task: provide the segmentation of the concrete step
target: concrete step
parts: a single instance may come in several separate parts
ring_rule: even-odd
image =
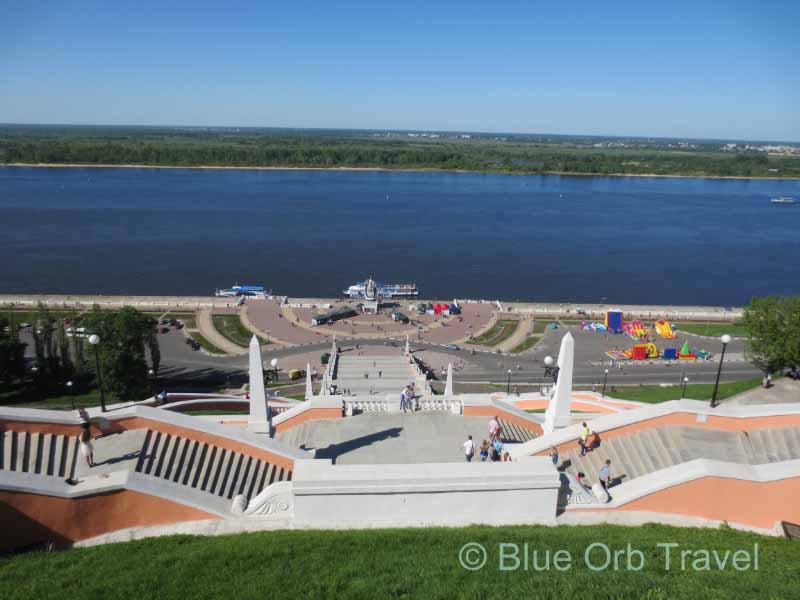
[[[225,450],[209,444],[207,454],[204,463],[203,468],[199,476],[195,487],[206,492],[210,484],[222,458]]]
[[[781,461],[790,460],[793,458],[786,439],[787,435],[786,428],[777,428],[772,430],[774,439],[776,444],[776,449],[778,456]]]
[[[651,473],[659,469],[658,467],[651,457],[652,450],[650,450],[644,442],[640,432],[637,432],[629,436],[627,436],[629,445],[636,454],[637,459],[641,462],[644,473]]]
[[[184,485],[188,485],[193,487],[193,484],[198,467],[201,462],[201,458],[204,453],[204,443],[192,439],[188,451],[186,463],[184,467],[182,477],[180,481]]]
[[[800,427],[792,426],[794,427],[787,427],[787,444],[794,459],[800,458]]]

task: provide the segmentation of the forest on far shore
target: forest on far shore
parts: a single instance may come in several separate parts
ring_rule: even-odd
[[[664,141],[620,140],[616,138],[596,148],[599,138],[473,135],[466,139],[452,135],[410,137],[404,134],[379,135],[356,131],[165,128],[0,126],[0,163],[176,166],[362,168],[455,170],[504,173],[637,174],[739,177],[800,177],[800,157],[774,156],[755,151],[721,152],[719,143],[697,143],[688,148],[676,148]]]

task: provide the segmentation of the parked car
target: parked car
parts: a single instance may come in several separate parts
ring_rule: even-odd
[[[444,347],[451,350],[460,350],[460,348],[458,345],[454,344],[446,344]]]

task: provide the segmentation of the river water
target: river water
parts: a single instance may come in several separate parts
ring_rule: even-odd
[[[104,168],[38,168],[0,167],[0,292],[204,295],[235,283],[264,284],[282,295],[332,297],[352,283],[370,276],[384,282],[416,281],[424,298],[482,298],[539,301],[737,305],[754,295],[800,293],[800,206],[770,206],[771,196],[800,196],[800,181],[490,175],[486,174],[276,170],[270,171]]]

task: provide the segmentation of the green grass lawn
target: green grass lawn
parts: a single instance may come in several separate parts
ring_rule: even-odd
[[[519,325],[519,321],[515,320],[498,320],[488,331],[473,339],[466,343],[493,347],[500,344],[513,335]]]
[[[243,347],[248,347],[253,335],[253,333],[244,326],[238,314],[230,315],[212,315],[213,326],[225,337],[232,342]],[[270,342],[259,335],[259,338],[262,344],[267,344]]]
[[[759,536],[730,529],[685,529],[654,525],[633,528],[607,526],[422,528],[416,529],[341,531],[277,531],[213,537],[174,536],[50,553],[35,552],[0,559],[0,580],[5,600],[25,600],[102,598],[173,599],[234,598],[238,600],[418,598],[428,600],[461,598],[502,599],[667,599],[797,598],[800,584],[797,568],[800,558],[800,543],[785,539]],[[689,559],[682,571],[678,550],[741,551],[752,553],[758,543],[758,569],[734,570],[729,556],[725,570],[695,571]],[[586,549],[599,542],[611,551],[623,551],[618,569],[591,570],[586,561]],[[459,560],[459,552],[468,542],[485,548],[488,557],[482,570],[468,571]],[[510,569],[515,563],[507,558],[501,571],[500,544],[516,545],[521,558],[527,543],[529,568]],[[557,570],[551,561],[549,570],[537,572],[531,565],[535,550],[540,565],[557,551],[569,557],[569,569]],[[642,553],[641,571],[626,568],[624,551],[629,547]],[[599,547],[588,555],[593,564],[601,566],[605,556]],[[672,544],[670,569],[666,569],[665,552],[658,544]],[[635,558],[630,565],[640,566]]]
[[[541,335],[531,335],[525,340],[521,343],[514,347],[511,351],[513,353],[520,353],[525,351],[532,347],[541,339]]]
[[[212,343],[199,332],[198,331],[194,331],[189,335],[199,343],[202,348],[211,353],[216,354],[227,354],[222,350],[220,349]]]
[[[744,326],[739,323],[695,322],[678,322],[674,324],[678,330],[698,335],[717,337],[726,334],[736,337],[747,337],[748,333]]]
[[[650,386],[628,387],[618,387],[612,393],[607,386],[607,395],[613,398],[624,400],[630,400],[649,403],[656,403],[680,399],[682,392],[682,388],[679,384],[671,387]],[[720,384],[717,398],[721,400],[757,387],[761,384],[761,378],[755,378]],[[687,399],[704,400],[710,400],[713,392],[713,384],[691,384],[686,386],[686,395]]]

